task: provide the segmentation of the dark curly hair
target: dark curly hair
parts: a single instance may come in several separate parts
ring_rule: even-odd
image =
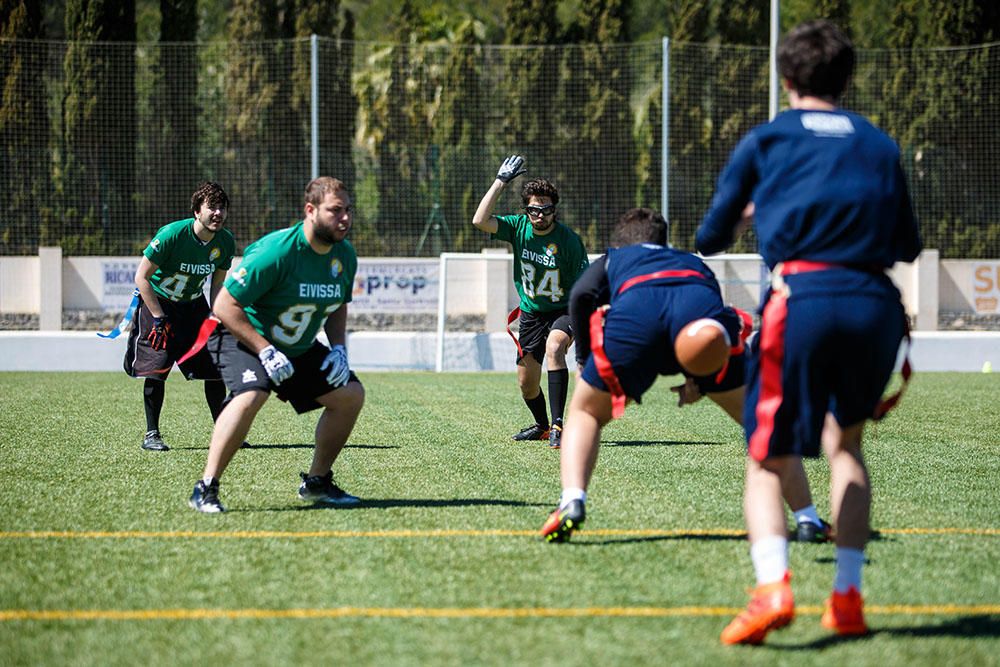
[[[228,210],[230,203],[228,196],[220,184],[210,181],[201,182],[191,197],[191,212],[196,215],[200,210],[203,203],[207,203],[211,207],[219,207]]]
[[[551,200],[553,204],[558,204],[559,198],[558,192],[555,186],[548,180],[541,178],[534,178],[523,183],[521,190],[521,196],[523,204],[527,205],[530,197],[533,196],[547,197]]]
[[[610,246],[615,248],[644,243],[651,243],[664,246],[667,244],[668,224],[662,215],[657,211],[647,208],[634,208],[627,211],[620,216],[612,231],[610,239]]]
[[[807,95],[837,100],[846,88],[855,64],[855,56],[852,41],[834,24],[827,20],[816,20],[800,24],[790,31],[778,47],[777,58],[779,73],[791,83],[792,88],[801,95]]]

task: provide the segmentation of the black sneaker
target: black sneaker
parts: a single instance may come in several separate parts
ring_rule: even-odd
[[[218,495],[219,493],[219,483],[218,479],[213,478],[207,486],[202,479],[196,483],[189,502],[190,507],[202,513],[220,513],[226,511],[220,502]]]
[[[821,519],[821,525],[817,525],[810,521],[806,520],[797,524],[795,532],[795,540],[798,542],[813,543],[825,543],[833,540],[833,529],[831,525],[825,521]]]
[[[541,533],[544,539],[549,542],[568,542],[574,530],[581,527],[585,520],[585,506],[583,500],[572,500],[565,507],[557,509],[552,512],[541,529]]]
[[[549,438],[549,427],[536,424],[530,426],[523,429],[513,436],[512,437],[513,441],[545,440]]]
[[[561,419],[554,420],[550,428],[549,435],[549,447],[555,449],[560,449],[561,445],[561,437],[563,428]]]
[[[170,449],[163,440],[158,430],[151,430],[145,434],[142,445],[141,445],[143,449],[151,451],[167,451]]]
[[[332,471],[323,476],[310,476],[306,473],[300,473],[302,481],[298,491],[299,498],[304,501],[334,505],[340,507],[346,507],[359,505],[361,501],[358,497],[349,494],[339,487],[333,480]]]

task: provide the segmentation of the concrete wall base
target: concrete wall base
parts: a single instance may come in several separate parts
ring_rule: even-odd
[[[100,338],[90,332],[0,331],[0,371],[122,371],[122,362],[127,335],[111,341]],[[981,372],[987,363],[1000,369],[1000,332],[914,332],[910,355],[915,371],[960,371]],[[352,368],[359,371],[407,371],[434,370],[436,335],[430,332],[359,332],[350,334],[348,341]],[[514,372],[515,349],[509,335],[501,333],[450,333],[446,334],[444,370],[449,371],[489,371]],[[568,361],[571,369],[575,368],[572,349]]]

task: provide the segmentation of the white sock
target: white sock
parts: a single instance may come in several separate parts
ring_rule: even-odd
[[[575,500],[586,501],[586,492],[581,488],[567,488],[562,491],[559,503],[559,509],[563,508],[571,502]]]
[[[834,590],[839,593],[845,593],[852,587],[860,592],[861,588],[862,569],[865,559],[863,550],[859,549],[836,547],[836,572],[834,584]]]
[[[202,481],[206,485],[204,486],[209,486],[214,478],[210,476],[205,476]]]
[[[758,586],[779,581],[783,579],[788,569],[787,538],[779,536],[770,536],[758,540],[751,545],[750,551]]]
[[[808,521],[817,526],[823,526],[814,505],[811,504],[799,510],[794,510],[793,512],[796,523],[801,523]]]

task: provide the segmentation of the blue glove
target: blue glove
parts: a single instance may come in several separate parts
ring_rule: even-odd
[[[321,371],[329,369],[327,380],[332,387],[337,388],[344,385],[348,382],[350,375],[350,370],[346,350],[344,345],[339,344],[334,346],[325,358],[320,368]]]
[[[496,178],[506,184],[515,178],[528,172],[523,166],[524,160],[520,155],[511,155],[504,160],[500,167]]]
[[[270,379],[275,385],[279,385],[284,381],[290,378],[294,372],[294,367],[288,358],[280,351],[276,349],[273,345],[269,345],[258,353],[259,358]]]

